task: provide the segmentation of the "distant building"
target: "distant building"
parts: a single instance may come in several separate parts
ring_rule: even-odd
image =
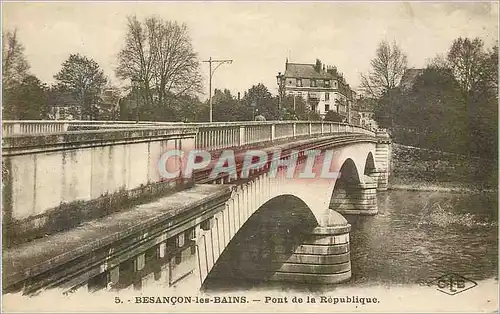
[[[424,69],[417,69],[411,68],[413,69],[407,69],[403,75],[399,85],[402,90],[404,91],[408,91],[412,88],[415,83],[416,79],[424,72]]]
[[[285,66],[285,72],[283,76],[283,86],[285,94],[301,97],[305,100],[310,109],[317,112],[323,117],[330,110],[337,112],[347,120],[349,115],[348,111],[352,103],[353,97],[353,92],[345,80],[342,74],[338,72],[336,67],[325,67],[319,59],[315,64],[309,64],[289,63],[287,59]]]
[[[374,111],[376,104],[376,100],[371,98],[364,98],[363,96],[359,96],[356,101],[357,109],[357,113],[359,116],[359,125],[366,128],[374,130],[378,128],[378,124],[374,118]]]
[[[50,91],[49,102],[50,110],[49,114],[52,119],[59,120],[84,120],[91,119],[88,117],[84,117],[80,103],[69,91],[59,90]],[[120,93],[118,89],[110,88],[106,88],[101,94],[99,99],[96,104],[93,105],[93,116],[105,120],[114,119],[119,114],[119,107]]]
[[[49,95],[49,115],[51,119],[60,120],[82,120],[82,114],[81,107],[78,101],[72,96],[70,92],[57,90],[55,91],[51,91]]]

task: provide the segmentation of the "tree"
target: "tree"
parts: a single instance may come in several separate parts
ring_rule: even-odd
[[[254,108],[258,113],[262,115],[268,120],[275,120],[279,118],[278,109],[278,99],[273,97],[266,86],[261,83],[252,86],[244,95],[243,102],[248,106],[255,106]]]
[[[23,120],[40,119],[45,119],[49,117],[48,96],[48,87],[44,84],[35,76],[29,75],[23,79],[21,83],[13,83],[12,88],[4,94],[4,118],[9,119]]]
[[[465,96],[472,91],[476,91],[488,82],[492,80],[496,80],[496,76],[492,76],[495,67],[491,67],[490,62],[490,56],[487,52],[483,50],[484,43],[481,39],[477,38],[472,39],[460,37],[454,41],[448,53],[447,58],[448,64],[460,86]],[[494,63],[499,63],[496,59]]]
[[[387,41],[380,42],[376,52],[376,57],[370,61],[371,69],[369,73],[361,75],[361,87],[370,97],[379,98],[384,94],[398,86],[405,71],[407,66],[407,57],[395,43],[395,41],[391,47]]]
[[[140,95],[146,107],[167,107],[172,105],[173,100],[184,95],[190,95],[200,91],[202,87],[202,81],[199,71],[199,64],[196,54],[193,49],[186,25],[172,21],[168,21],[155,17],[147,17],[142,24],[136,17],[128,17],[127,31],[124,48],[118,53],[118,66],[116,70],[117,76],[122,79],[140,80]]]
[[[215,121],[243,121],[252,119],[252,108],[241,101],[239,101],[233,97],[228,89],[226,89],[223,91],[215,89],[213,100],[213,113]]]
[[[326,114],[324,118],[324,121],[338,122],[342,122],[344,119],[340,114],[332,110],[329,110]]]
[[[453,43],[447,55],[447,66],[453,74],[460,88],[466,106],[466,110],[469,141],[469,151],[474,154],[495,156],[498,143],[497,135],[498,123],[497,119],[498,111],[498,47],[496,46],[489,50],[484,49],[484,44],[482,40],[478,38],[471,39],[467,38],[458,38]]]
[[[24,78],[28,75],[29,65],[24,55],[24,48],[18,38],[16,29],[3,32],[2,37],[2,69],[3,79],[2,81],[4,90],[11,87],[12,84],[22,82]]]
[[[92,119],[96,117],[97,105],[100,101],[100,94],[107,83],[107,79],[97,63],[93,60],[79,54],[71,54],[67,60],[62,65],[62,69],[54,77],[62,87],[70,91],[72,95],[79,103],[82,111],[82,115],[84,119]]]

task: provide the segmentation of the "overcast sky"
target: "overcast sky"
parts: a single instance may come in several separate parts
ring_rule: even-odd
[[[116,84],[126,84],[115,78],[116,56],[123,44],[126,27],[126,16],[135,14],[140,19],[150,15],[187,23],[195,50],[201,60],[212,58],[234,59],[233,64],[220,66],[213,78],[214,88],[228,88],[234,93],[246,91],[253,84],[264,83],[272,92],[276,91],[276,76],[278,71],[283,72],[286,57],[290,62],[313,63],[317,57],[329,65],[334,65],[343,73],[351,86],[357,87],[359,83],[359,73],[367,71],[379,41],[385,39],[397,42],[407,55],[410,67],[423,67],[428,59],[446,51],[454,39],[463,36],[482,38],[488,47],[496,44],[498,37],[498,2],[468,3],[461,2],[449,3],[396,2],[387,3],[305,2],[232,2],[158,2],[138,3],[131,2],[55,3],[7,3],[3,2],[3,28],[17,28],[33,73],[46,83],[54,83],[53,75],[59,71],[62,63],[72,53],[80,53],[95,59]],[[208,65],[202,62],[201,69],[208,87]]]

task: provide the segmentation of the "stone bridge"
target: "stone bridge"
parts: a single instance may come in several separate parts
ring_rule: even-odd
[[[3,212],[4,244],[4,292],[22,291],[28,294],[44,289],[59,287],[67,291],[83,288],[88,290],[134,288],[154,283],[174,289],[186,282],[201,288],[209,278],[230,280],[231,276],[246,277],[250,280],[272,280],[326,284],[343,282],[351,277],[349,234],[350,226],[343,216],[348,214],[373,215],[377,213],[376,193],[387,189],[389,171],[390,139],[383,129],[375,132],[351,125],[335,123],[278,121],[199,124],[111,123],[67,123],[64,130],[4,134],[3,161],[4,195]],[[216,178],[207,175],[212,169],[200,169],[190,178],[163,179],[156,168],[162,153],[173,149],[190,150],[201,149],[210,151],[214,160],[228,150],[241,157],[249,150],[263,150],[268,158],[261,167],[251,170],[248,177],[220,173]],[[292,225],[287,229],[286,222],[296,220],[303,224],[300,230],[293,229],[292,242],[278,238],[274,242],[267,266],[256,272],[251,250],[245,250],[243,233],[252,231],[252,219],[279,214],[271,208],[288,206],[290,201],[300,205],[280,210],[278,220],[289,234]],[[227,273],[228,265],[236,263],[240,273]],[[240,158],[235,167],[241,171]]]

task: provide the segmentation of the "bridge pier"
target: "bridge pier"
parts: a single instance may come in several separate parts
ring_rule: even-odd
[[[329,226],[318,226],[308,233],[303,243],[296,248],[292,255],[281,261],[283,264],[272,276],[269,280],[276,281],[312,284],[331,284],[345,282],[351,278],[350,246],[349,241],[349,234],[351,227],[345,218],[338,213],[329,210]]]
[[[375,171],[378,175],[378,184],[377,191],[386,191],[388,187],[388,182],[390,167],[391,143],[390,137],[386,131],[379,129],[376,134],[377,140],[376,148],[375,153],[375,160],[377,167]]]
[[[350,183],[336,191],[335,190],[330,203],[330,208],[342,214],[361,215],[376,215],[378,212],[377,200],[376,196],[378,184],[377,179],[370,176],[365,176],[365,183]]]

